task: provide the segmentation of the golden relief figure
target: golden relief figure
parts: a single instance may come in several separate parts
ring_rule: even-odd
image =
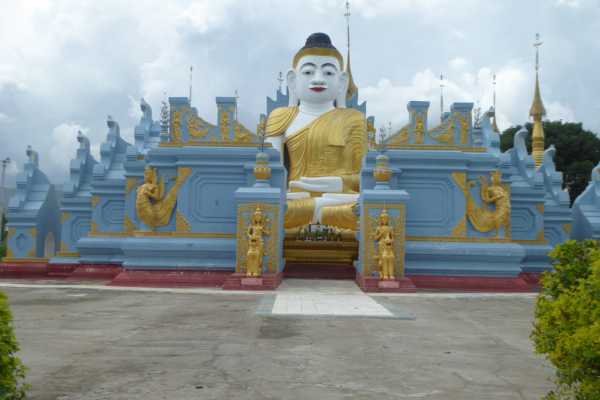
[[[380,275],[380,279],[388,280],[389,279],[395,279],[395,257],[396,257],[394,249],[395,242],[394,229],[391,225],[389,215],[386,209],[383,209],[379,217],[379,224],[374,235],[374,241],[378,243],[378,250],[375,258],[377,261]]]
[[[136,209],[138,217],[147,225],[153,229],[162,226],[168,225],[177,200],[177,195],[180,189],[191,173],[191,168],[179,168],[175,184],[165,196],[165,183],[163,178],[158,182],[156,169],[147,166],[144,173],[144,183],[138,189],[136,199]]]
[[[415,143],[418,144],[424,144],[425,128],[424,117],[421,113],[417,113],[416,117],[415,126]]]
[[[262,275],[262,271],[264,254],[264,243],[263,236],[268,236],[270,235],[265,218],[259,206],[257,206],[246,232],[248,243],[247,242],[248,249],[246,255],[246,275],[250,277],[257,277]]]
[[[450,145],[454,144],[455,138],[455,122],[453,116],[448,116],[441,124],[434,128],[429,131],[429,136],[438,142]]]
[[[483,203],[482,207],[478,207],[469,189],[476,185],[476,181],[469,181],[463,190],[467,201],[467,215],[469,220],[475,229],[481,232],[487,232],[495,230],[497,239],[500,234],[500,228],[504,227],[505,233],[505,237],[509,237],[511,209],[509,190],[501,184],[501,171],[496,171],[491,173],[491,183],[483,176],[479,177],[481,186],[480,193],[481,199]],[[493,210],[488,207],[493,204],[495,207]]]

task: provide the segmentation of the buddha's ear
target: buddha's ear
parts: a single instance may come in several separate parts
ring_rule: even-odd
[[[340,86],[339,91],[336,98],[336,104],[337,108],[346,108],[346,95],[348,87],[349,81],[349,77],[347,72],[344,71],[340,73]]]
[[[294,69],[290,69],[286,75],[286,82],[288,89],[289,102],[288,105],[290,107],[294,107],[298,105],[298,98],[296,92],[296,73]]]

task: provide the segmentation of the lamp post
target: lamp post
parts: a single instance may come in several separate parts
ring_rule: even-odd
[[[0,198],[0,203],[2,206],[2,210],[3,212],[6,205],[5,204],[5,197],[6,192],[5,183],[5,178],[6,168],[11,161],[10,157],[6,157],[2,162],[2,169],[0,185],[0,189],[2,193],[1,197]]]

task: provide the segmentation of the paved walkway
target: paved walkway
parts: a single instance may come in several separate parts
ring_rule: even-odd
[[[8,294],[15,319],[16,333],[22,349],[20,355],[29,370],[30,400],[48,400],[276,399],[363,400],[421,399],[442,400],[537,400],[550,389],[553,371],[543,359],[534,355],[529,337],[534,300],[531,294],[506,295],[429,293],[386,295],[364,295],[351,282],[286,280],[280,291],[273,293],[238,293],[207,289],[135,289],[94,286],[64,285],[48,282],[42,285],[0,282],[0,289]],[[313,310],[305,315],[272,313],[278,295],[283,300],[295,297],[303,304],[311,300],[318,312],[322,305],[333,302],[331,315],[320,315]],[[398,315],[398,310],[416,315],[414,320],[373,316],[374,309]],[[268,313],[258,314],[266,299],[272,299]],[[341,315],[357,306],[362,315]],[[335,299],[353,303],[341,305]],[[376,303],[375,309],[364,305]]]

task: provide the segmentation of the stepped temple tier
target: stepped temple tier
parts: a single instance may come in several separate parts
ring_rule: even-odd
[[[512,149],[502,153],[493,108],[481,115],[473,112],[473,103],[453,103],[437,126],[428,126],[429,101],[411,101],[406,105],[408,124],[384,137],[376,134],[374,118],[366,115],[367,105],[358,101],[359,94],[348,62],[325,33],[313,33],[290,59],[290,69],[285,76],[287,92],[280,88],[255,126],[246,127],[237,120],[237,97],[216,97],[216,123],[211,123],[184,97],[171,97],[162,106],[159,119],[155,121],[151,105],[141,100],[142,117],[135,128],[134,144],[122,139],[118,122],[108,116],[106,137],[97,160],[90,152],[90,141],[81,133],[75,138],[80,144],[70,164],[70,179],[64,184],[62,200],[58,200],[53,186],[41,170],[37,149],[27,148],[28,159],[8,207],[8,252],[0,267],[0,277],[36,275],[109,279],[112,285],[213,286],[229,289],[275,289],[284,277],[353,278],[365,291],[413,291],[419,288],[506,291],[531,291],[539,274],[551,267],[547,252],[571,237],[600,237],[600,207],[597,170],[589,187],[575,203],[574,217],[554,163],[554,147],[543,152],[543,127],[537,122],[535,158],[526,151],[527,130],[517,132]],[[540,84],[536,77],[532,116],[538,121],[542,116]]]

